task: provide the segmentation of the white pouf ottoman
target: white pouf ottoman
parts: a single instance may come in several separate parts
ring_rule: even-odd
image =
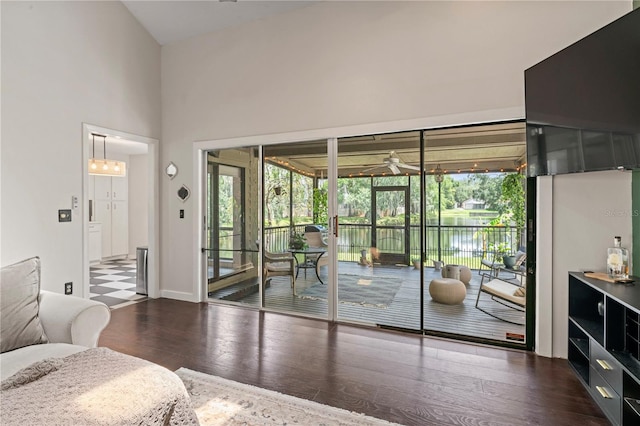
[[[462,281],[450,278],[436,278],[431,281],[429,287],[429,293],[433,300],[440,303],[452,305],[461,304],[464,300],[466,296],[466,287]]]
[[[466,266],[464,265],[446,265],[449,266],[454,266],[458,267],[459,271],[459,280],[463,282],[466,286],[470,283],[472,276],[471,270]],[[455,278],[453,277],[449,277],[447,272],[447,268],[446,267],[442,269],[442,277],[445,278]]]

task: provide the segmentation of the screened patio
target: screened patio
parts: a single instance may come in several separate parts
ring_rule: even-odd
[[[484,295],[479,302],[483,308],[510,322],[499,320],[475,308],[481,276],[477,273],[483,259],[500,259],[503,253],[515,253],[523,243],[523,224],[505,222],[502,208],[484,206],[493,195],[487,190],[506,174],[522,175],[526,148],[523,122],[455,129],[419,131],[338,139],[337,144],[337,214],[335,218],[339,227],[336,239],[338,320],[415,331],[460,335],[476,339],[522,342],[524,338],[524,313],[502,306]],[[236,172],[237,187],[228,184],[229,197],[235,196],[235,202],[225,202],[221,194],[213,198],[212,213],[230,205],[238,206],[228,216],[243,227],[211,214],[209,227],[218,231],[211,236],[210,270],[217,265],[217,274],[209,275],[209,297],[290,313],[327,318],[327,266],[319,267],[319,276],[307,268],[299,270],[294,295],[288,276],[275,276],[266,281],[260,300],[260,277],[250,273],[258,263],[254,229],[239,221],[245,208],[250,212],[258,209],[252,194],[246,192],[251,181]],[[309,225],[318,226],[326,237],[328,165],[326,140],[263,146],[262,164],[256,165],[254,148],[228,153],[229,159],[235,162],[244,155],[248,160],[247,176],[262,176],[263,223],[260,242],[264,253],[291,253],[292,241],[305,233]],[[429,293],[430,280],[441,276],[438,267],[443,264],[465,265],[472,270],[472,278],[466,289],[466,296],[461,304],[449,305],[433,301]],[[210,156],[213,177],[217,166],[222,170],[226,154],[223,149]],[[462,178],[474,183],[474,193],[453,195],[453,187],[460,187]],[[294,253],[297,265],[308,263],[301,253]],[[224,191],[220,180],[212,180],[210,187]],[[363,300],[355,298],[365,286]],[[223,269],[235,262],[240,268]]]

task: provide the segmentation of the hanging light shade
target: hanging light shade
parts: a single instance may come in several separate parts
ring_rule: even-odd
[[[434,175],[436,182],[440,183],[442,182],[444,178],[442,169],[441,169],[439,164],[438,164],[435,170]]]
[[[112,160],[108,160],[106,156],[106,136],[92,133],[92,158],[89,159],[89,174],[94,175],[111,176],[122,177],[126,176],[126,163],[122,161]],[[103,158],[98,160],[95,156],[95,137],[97,136],[103,138]]]

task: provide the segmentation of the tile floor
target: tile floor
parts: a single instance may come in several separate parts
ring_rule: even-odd
[[[136,259],[119,259],[117,260],[105,260],[98,264],[90,266],[90,299],[102,302],[112,309],[121,307],[147,299],[147,296],[136,294]]]

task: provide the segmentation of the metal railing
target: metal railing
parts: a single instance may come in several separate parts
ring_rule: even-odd
[[[430,262],[440,260],[447,264],[462,264],[474,269],[479,269],[482,259],[494,255],[490,251],[491,247],[502,244],[506,252],[515,253],[518,249],[518,228],[511,226],[448,226],[427,225],[426,230],[426,253],[427,266],[432,266]],[[337,246],[338,261],[359,262],[363,251],[371,260],[370,253],[372,238],[372,226],[368,224],[347,224],[341,223]],[[395,254],[405,254],[405,239],[404,227],[377,228],[376,245],[379,252]],[[265,228],[265,250],[272,252],[283,252],[288,250],[292,227],[287,226]],[[409,229],[410,249],[407,257],[411,259],[420,258],[420,230],[418,225],[411,225]],[[304,232],[304,225],[297,225],[292,228],[299,233]],[[438,247],[438,232],[440,232],[440,247]]]

